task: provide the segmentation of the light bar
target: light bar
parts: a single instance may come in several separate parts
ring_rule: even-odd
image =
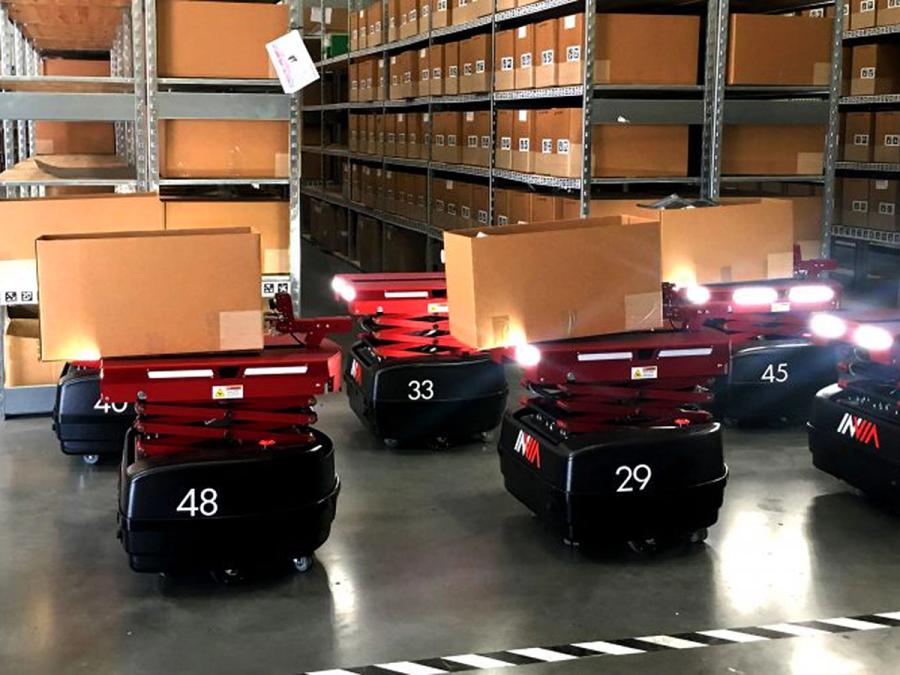
[[[147,373],[149,379],[170,379],[193,378],[213,378],[213,373],[212,369],[185,369],[183,370],[173,370],[157,371],[149,370]]]
[[[847,333],[847,325],[842,319],[834,315],[822,313],[814,315],[810,321],[810,329],[814,335],[821,338],[831,340],[836,340],[841,338]]]
[[[298,366],[282,366],[260,367],[252,367],[244,369],[244,376],[250,376],[277,375],[300,374],[306,374],[309,368],[305,365]]]
[[[834,299],[835,293],[832,287],[825,285],[804,285],[794,287],[789,290],[788,297],[792,303],[805,304],[820,304],[829,302]]]
[[[633,358],[633,353],[629,351],[627,352],[616,352],[596,353],[578,354],[577,359],[580,362],[606,361],[615,360],[628,360]]]
[[[521,366],[526,367],[532,367],[537,365],[541,359],[541,353],[538,347],[530,344],[521,344],[516,346],[514,354],[516,362]]]
[[[332,281],[331,286],[333,291],[342,298],[345,302],[352,302],[356,297],[356,290],[348,283],[339,277],[335,277]]]
[[[770,305],[778,300],[778,293],[774,288],[761,286],[750,286],[736,289],[732,295],[732,299],[735,304],[755,306]]]
[[[685,357],[696,356],[707,356],[712,354],[712,347],[707,347],[703,348],[666,349],[661,350],[659,353],[659,358]]]
[[[384,291],[384,297],[390,299],[400,299],[421,298],[425,298],[429,297],[429,293],[426,291]]]
[[[858,346],[871,352],[886,351],[892,347],[894,340],[891,334],[883,328],[871,325],[860,325],[853,334],[853,340]]]
[[[710,300],[711,292],[706,286],[690,286],[685,289],[684,293],[687,300],[693,304],[698,305],[706,304]]]

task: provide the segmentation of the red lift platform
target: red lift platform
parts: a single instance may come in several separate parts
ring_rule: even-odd
[[[443,273],[338,274],[331,285],[338,298],[346,302],[350,313],[358,318],[361,331],[358,341],[352,347],[344,371],[344,382],[352,409],[374,434],[391,446],[418,440],[432,441],[442,445],[486,435],[496,428],[505,409],[508,386],[499,355],[473,349],[450,336],[445,277]]]

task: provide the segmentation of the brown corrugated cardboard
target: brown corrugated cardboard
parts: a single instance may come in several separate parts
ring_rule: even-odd
[[[841,201],[840,210],[840,225],[851,227],[867,227],[869,212],[869,180],[862,178],[842,178],[840,188]]]
[[[259,294],[260,288],[259,235],[244,227],[228,230],[122,233],[41,237],[36,243],[40,303],[41,351],[42,360],[93,360],[104,357],[249,350],[262,349],[263,339]]]
[[[465,141],[462,158],[464,164],[486,167],[490,165],[491,148],[490,144],[491,134],[491,116],[490,111],[468,111],[463,113],[463,127],[462,136]]]
[[[594,84],[695,84],[698,80],[699,28],[699,18],[687,16],[628,14],[597,14],[595,26],[595,49]],[[648,39],[652,40],[653,49],[646,48]]]
[[[842,30],[845,31],[849,30],[850,26],[850,7],[848,2],[845,2],[843,6],[842,19]]]
[[[558,220],[562,219],[562,206],[559,198],[553,195],[540,193],[536,193],[532,196],[531,205],[531,218],[532,222],[544,222]]]
[[[433,96],[443,95],[444,57],[444,49],[442,45],[438,44],[433,44],[429,49],[429,60],[431,71],[429,89],[427,93]]]
[[[507,225],[510,221],[509,211],[511,190],[502,188],[494,188],[494,215],[493,224],[498,226]]]
[[[362,203],[362,196],[363,192],[362,187],[362,165],[354,162],[351,166],[351,201],[358,203]]]
[[[535,64],[534,83],[537,88],[556,86],[557,82],[557,65],[558,61],[557,38],[557,19],[549,19],[535,24]]]
[[[283,35],[289,27],[287,5],[225,2],[197,2],[182,0],[161,0],[157,6],[157,58],[158,76],[164,77],[270,78],[274,76],[265,47],[267,43]],[[227,49],[222,49],[224,36],[228,36]]]
[[[387,38],[388,42],[392,42],[400,38],[400,27],[403,22],[401,16],[401,4],[400,0],[387,0]]]
[[[348,31],[348,9],[339,7],[325,7],[324,10],[319,6],[305,7],[303,28],[304,32],[311,33],[323,32],[324,33],[342,33],[346,34]]]
[[[584,13],[559,17],[556,23],[558,52],[557,61],[557,81],[560,86],[575,85],[582,82],[583,72]]]
[[[444,188],[444,180],[435,178],[432,182],[431,207],[431,221],[434,226],[441,228],[446,228],[447,224],[446,215],[446,192]]]
[[[427,158],[427,149],[423,144],[423,118],[422,113],[408,113],[407,118],[407,157],[412,158],[418,158],[422,159]]]
[[[687,126],[671,125],[638,125],[619,124],[594,126],[592,130],[592,173],[596,177],[646,176],[686,176],[688,172],[688,142],[689,130]]]
[[[407,204],[407,193],[409,189],[409,175],[407,172],[399,171],[394,173],[394,213],[402,216],[406,216]]]
[[[396,113],[396,128],[397,136],[396,155],[399,157],[408,157],[408,152],[407,131],[409,114],[404,113]]]
[[[522,109],[515,111],[513,123],[513,170],[521,172],[530,173],[534,171],[534,155],[536,151],[532,144],[532,140],[535,136],[535,125],[536,111]]]
[[[471,188],[471,202],[472,216],[475,226],[485,226],[490,225],[490,218],[489,213],[490,209],[489,196],[490,192],[488,186],[479,184],[473,184]]]
[[[386,169],[384,175],[384,210],[389,213],[398,213],[397,196],[397,173],[392,170]]]
[[[434,121],[434,140],[432,148],[432,159],[439,162],[458,163],[462,162],[462,147],[461,143],[462,129],[462,113],[454,111],[441,111],[433,113]]]
[[[249,227],[260,234],[260,260],[263,274],[280,274],[289,272],[289,203],[284,201],[192,201],[171,200],[164,202],[166,230]]]
[[[408,98],[415,97],[418,92],[418,81],[419,77],[418,64],[418,55],[417,50],[409,50],[401,53],[400,64],[402,76],[401,94],[403,98]]]
[[[359,17],[364,16],[364,12],[361,10],[358,12],[351,11],[350,16],[350,50],[355,51],[364,47],[365,46],[360,44],[359,27],[360,22]]]
[[[402,53],[400,54],[391,54],[389,58],[388,68],[389,86],[388,96],[390,100],[399,100],[403,98],[402,89],[403,76],[401,60]]]
[[[851,95],[870,95],[900,93],[900,44],[866,44],[852,47],[852,64]]]
[[[375,167],[373,171],[373,181],[375,197],[374,206],[377,210],[385,210],[385,201],[386,197],[385,192],[385,182],[384,171],[382,167]]]
[[[363,271],[370,272],[380,271],[382,267],[382,238],[381,225],[379,221],[361,215],[357,220],[356,240],[357,246],[357,258]]]
[[[877,26],[885,26],[900,24],[900,3],[895,0],[877,0],[876,20]]]
[[[386,83],[386,59],[380,57],[374,60],[376,64],[374,83],[374,93],[373,100],[378,101],[382,101],[386,99],[386,93],[385,89]]]
[[[462,41],[460,48],[460,59],[462,66],[462,77],[460,81],[460,93],[475,93],[486,92],[490,90],[492,73],[491,46],[491,35],[481,34]]]
[[[412,180],[411,185],[415,203],[410,217],[415,221],[425,222],[427,218],[427,176],[424,174],[412,174]]]
[[[467,23],[473,19],[473,11],[472,0],[449,0],[453,4],[451,18],[452,25],[461,25]]]
[[[844,125],[842,139],[843,159],[848,161],[865,162],[871,162],[873,157],[874,118],[872,112],[862,112],[858,113],[844,113],[843,118]]]
[[[400,0],[401,5],[402,20],[400,28],[400,39],[414,36],[419,32],[418,11],[418,5],[417,0]]]
[[[384,154],[388,157],[395,157],[397,152],[397,115],[394,113],[388,113],[385,117],[385,137]]]
[[[460,45],[459,41],[444,43],[444,50],[443,54],[445,75],[443,86],[444,94],[456,94],[460,93],[459,85],[460,79],[460,55],[459,51]]]
[[[434,29],[445,27],[451,25],[451,18],[452,4],[451,0],[431,0],[431,28]]]
[[[875,119],[873,161],[881,163],[900,163],[900,112],[894,111],[879,111],[873,114]]]
[[[510,190],[508,194],[509,205],[508,208],[508,225],[526,224],[532,222],[532,201],[533,193],[522,190]]]
[[[515,88],[515,31],[511,29],[497,32],[495,40],[494,79],[494,90],[511,90]]]
[[[876,25],[876,0],[847,0],[850,7],[850,29],[854,30],[873,27]]]
[[[351,102],[355,102],[359,100],[359,62],[352,62],[348,68],[348,74],[350,86],[349,99]]]
[[[495,163],[496,168],[511,170],[513,168],[512,164],[513,152],[513,131],[515,111],[506,109],[500,109],[496,111],[497,119]]]
[[[459,201],[460,191],[457,181],[449,179],[443,181],[443,191],[445,203],[445,214],[444,227],[447,229],[455,229],[459,227]]]
[[[457,181],[454,186],[455,190],[455,200],[457,207],[457,228],[466,229],[477,225],[476,216],[472,208],[472,184],[464,181]]]
[[[516,7],[516,0],[496,0],[496,11],[500,12],[505,10],[512,9]]]
[[[5,330],[4,348],[4,381],[6,387],[46,385],[56,385],[64,363],[57,361],[41,362],[40,357],[40,333],[38,320],[30,318],[11,318]]]
[[[661,327],[660,223],[625,217],[610,218],[459,231],[444,234],[448,296],[451,307],[451,333],[465,343],[480,349],[521,343]]]
[[[900,209],[900,190],[898,190],[899,182],[895,180],[875,179],[870,182],[869,202],[870,208],[868,216],[868,228],[895,232],[900,230],[900,220],[898,220],[898,209]]]
[[[515,63],[514,83],[516,89],[534,88],[534,51],[535,47],[534,32],[534,25],[524,25],[515,29],[515,41],[514,45]]]
[[[419,19],[418,33],[420,34],[427,33],[429,30],[431,5],[431,0],[417,0]]]
[[[373,114],[369,114],[366,116],[367,136],[367,154],[377,154],[377,117]]]
[[[774,175],[818,175],[822,174],[825,139],[825,127],[816,125],[729,125],[724,129],[723,150],[723,172],[727,175],[746,175],[751,174]]]
[[[373,47],[382,44],[383,38],[383,28],[382,24],[383,14],[383,6],[381,0],[370,4],[366,9],[366,17],[368,29],[367,47]]]
[[[375,121],[375,129],[376,143],[375,154],[380,156],[384,154],[385,132],[384,114],[379,113],[374,115]]]
[[[753,14],[735,14],[731,16],[728,63],[728,84],[760,85],[827,85],[830,78],[830,61],[832,29],[830,23],[816,18]]]
[[[424,271],[426,267],[425,253],[426,249],[426,242],[424,236],[412,231],[385,224],[384,226],[385,247],[384,251],[385,271],[394,272],[411,272]]]
[[[431,72],[429,54],[429,48],[425,47],[418,50],[417,54],[418,80],[414,95],[417,96],[430,96],[430,84]]]

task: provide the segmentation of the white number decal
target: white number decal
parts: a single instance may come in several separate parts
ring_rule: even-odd
[[[431,400],[434,395],[434,388],[432,380],[423,380],[421,381],[411,380],[408,385],[411,390],[408,395],[409,400]]]
[[[769,364],[764,371],[761,377],[761,380],[771,383],[783,383],[789,380],[788,363],[780,363],[778,364]]]
[[[624,473],[625,477],[616,492],[634,492],[634,487],[628,484],[633,482],[640,484],[637,490],[641,491],[645,489],[651,480],[652,474],[651,468],[645,464],[639,464],[633,468],[626,465],[622,465],[616,469],[615,474],[618,476]]]
[[[113,413],[121,414],[127,410],[127,403],[106,403],[100,397],[94,405],[92,409],[98,410],[102,410],[104,414],[108,414],[111,409]]]
[[[218,511],[217,496],[217,491],[212,488],[204,488],[199,492],[200,502],[199,507],[197,504],[197,493],[195,488],[190,488],[176,508],[177,512],[187,512],[192,517],[196,517],[198,510],[200,515],[208,517],[215,515]]]

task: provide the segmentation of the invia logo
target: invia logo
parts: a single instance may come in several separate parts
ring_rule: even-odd
[[[850,436],[859,442],[868,445],[872,443],[876,449],[880,449],[880,444],[877,426],[872,422],[859,417],[854,416],[849,413],[845,413],[836,431],[840,434]]]
[[[525,460],[537,468],[541,468],[540,451],[540,446],[536,439],[520,429],[514,447],[515,451],[523,456]]]

